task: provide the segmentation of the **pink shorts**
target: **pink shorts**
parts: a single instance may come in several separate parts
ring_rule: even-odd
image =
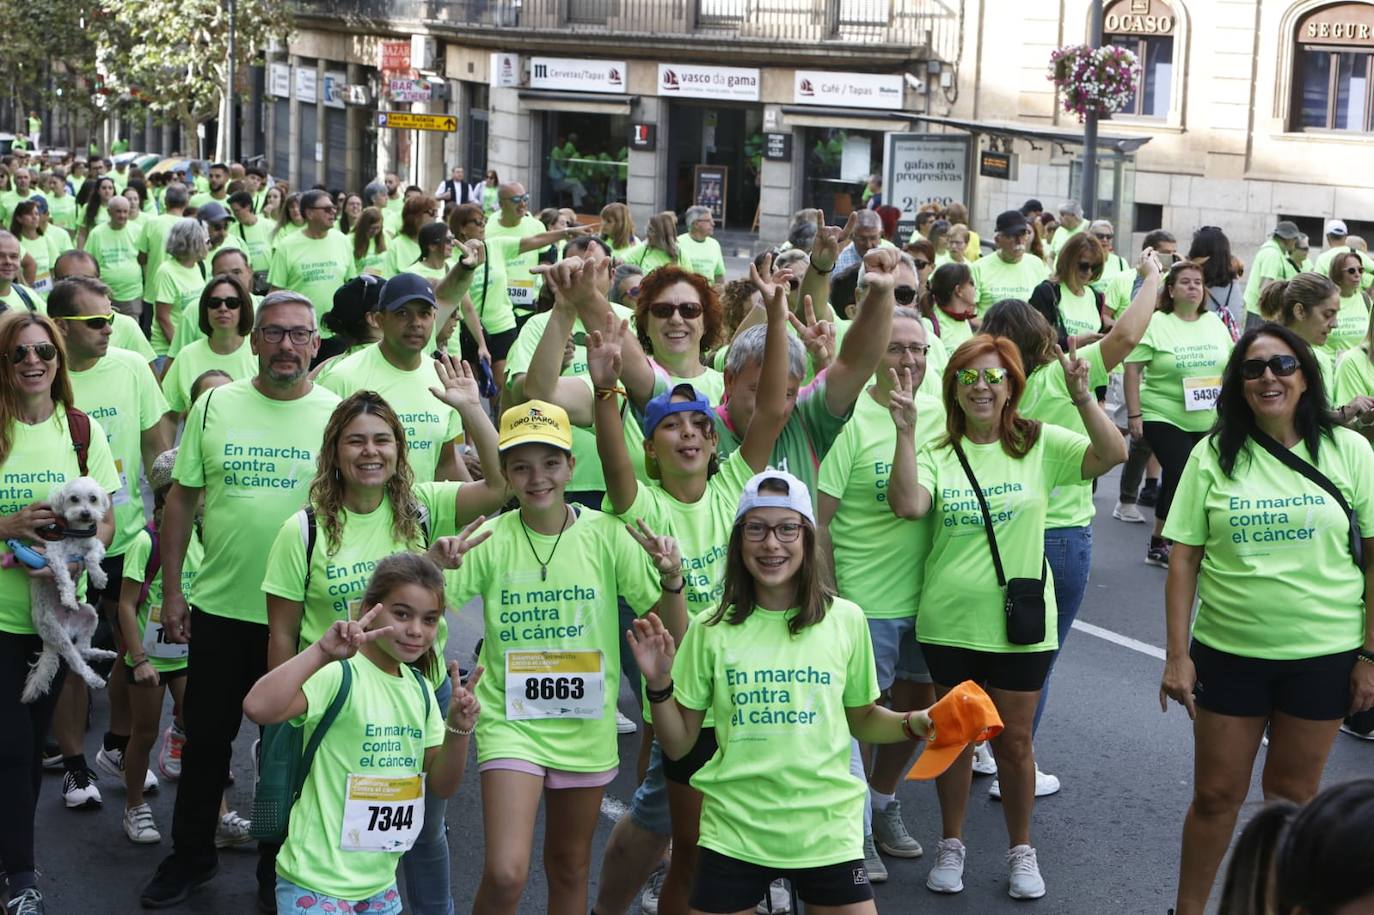
[[[504,770],[520,772],[544,778],[544,788],[553,790],[598,787],[603,787],[613,781],[618,773],[618,766],[605,771],[595,772],[576,772],[553,768],[547,768],[525,760],[513,758],[497,758],[479,764],[479,773],[491,770]]]

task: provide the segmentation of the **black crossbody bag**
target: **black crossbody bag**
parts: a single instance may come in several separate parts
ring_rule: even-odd
[[[988,507],[980,486],[964,453],[958,444],[951,445],[976,496],[983,516],[985,530],[999,586],[1003,589],[1008,642],[1017,645],[1034,645],[1044,641],[1046,634],[1046,616],[1045,591],[1047,563],[1042,554],[1042,570],[1040,579],[1016,578],[1008,580],[1005,575]]]
[[[1357,513],[1334,483],[1312,464],[1299,457],[1256,427],[1251,432],[1251,438],[1281,463],[1305,477],[1333,497],[1347,517],[1349,525],[1349,548],[1356,566],[1362,570],[1365,568],[1362,540]]]

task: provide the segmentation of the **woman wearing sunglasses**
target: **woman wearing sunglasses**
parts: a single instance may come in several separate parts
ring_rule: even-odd
[[[1347,350],[1357,347],[1364,341],[1370,320],[1371,302],[1369,294],[1362,289],[1363,264],[1361,255],[1352,248],[1335,254],[1331,259],[1327,276],[1339,289],[1340,306],[1336,325],[1327,338],[1324,348],[1336,357]]]
[[[234,381],[254,375],[257,371],[257,360],[247,339],[252,330],[254,317],[252,298],[239,280],[228,274],[216,275],[205,287],[198,302],[198,327],[204,336],[193,341],[180,351],[167,369],[162,381],[162,389],[170,409],[183,419],[192,402],[191,387],[203,373],[212,369],[223,371]]]
[[[1103,276],[1105,256],[1102,246],[1090,232],[1079,232],[1064,243],[1056,259],[1054,273],[1036,286],[1029,296],[1029,302],[1056,330],[1060,347],[1067,347],[1071,339],[1079,348],[1102,338],[1104,296],[1092,288]]]
[[[82,473],[69,428],[69,413],[75,406],[65,350],[54,322],[43,314],[18,309],[0,316],[0,392],[0,478],[8,480],[43,479],[41,491],[25,485],[6,485],[0,492],[0,541],[16,538],[31,546],[44,543],[40,530],[60,520],[46,502],[49,489]],[[42,911],[42,895],[37,888],[34,858],[34,815],[43,745],[61,687],[60,680],[33,704],[20,703],[25,680],[43,647],[31,618],[29,577],[23,564],[0,566],[0,724],[6,741],[0,757],[0,805],[11,813],[0,835],[0,865],[6,873],[11,911]],[[97,421],[91,419],[86,472],[110,495],[121,487],[106,436]],[[112,510],[96,521],[96,534],[107,547],[115,530]]]
[[[1055,584],[1045,551],[1046,518],[1054,489],[1099,477],[1126,458],[1125,442],[1092,396],[1090,361],[1056,351],[1064,391],[1086,434],[1021,416],[1018,406],[1028,385],[1017,346],[1008,339],[980,334],[955,350],[944,373],[945,434],[933,442],[916,442],[917,419],[910,376],[899,380],[889,398],[897,436],[887,500],[896,515],[911,519],[930,518],[931,543],[915,629],[938,696],[967,679],[985,685],[1006,727],[992,742],[1009,840],[1009,895],[1019,899],[1040,898],[1045,892],[1030,831],[1037,771],[1031,742],[1036,707],[1058,646]],[[973,749],[971,745],[937,781],[943,829],[926,887],[942,894],[962,892],[965,848],[961,837],[971,784]],[[1013,614],[1007,609],[1009,591],[1001,582],[1010,582],[1026,595]]]
[[[1174,542],[1165,594],[1168,647],[1159,697],[1163,709],[1172,698],[1194,719],[1194,797],[1184,822],[1176,912],[1180,915],[1202,914],[1252,780],[1254,761],[1266,731],[1269,739],[1262,778],[1265,799],[1305,803],[1316,793],[1329,749],[1344,716],[1374,707],[1374,562],[1363,568],[1353,548],[1374,552],[1374,454],[1359,435],[1333,425],[1321,370],[1308,343],[1292,329],[1268,323],[1243,334],[1225,368],[1214,430],[1189,456],[1164,533]],[[1188,640],[1195,596],[1200,603]]]
[[[1220,390],[1221,375],[1233,345],[1230,333],[1218,315],[1205,308],[1205,281],[1201,265],[1188,261],[1173,264],[1166,276],[1153,317],[1142,341],[1126,358],[1123,383],[1129,434],[1147,440],[1161,467],[1161,481],[1154,509],[1155,519],[1144,562],[1166,568],[1169,561],[1169,543],[1161,536],[1178,480],[1195,444],[1207,433],[1215,419],[1215,403]]]

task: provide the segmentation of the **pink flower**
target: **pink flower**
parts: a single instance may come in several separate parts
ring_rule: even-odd
[[[298,908],[306,909],[313,908],[317,902],[317,898],[313,895],[305,895],[298,898],[295,903]]]

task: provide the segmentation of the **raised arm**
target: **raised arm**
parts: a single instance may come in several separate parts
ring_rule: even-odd
[[[462,253],[456,260],[445,276],[435,285],[435,294],[439,307],[439,312],[436,316],[436,326],[440,327],[460,304],[468,291],[475,269],[485,262],[487,251],[484,242],[472,240],[455,245]]]
[[[498,511],[507,499],[507,485],[500,466],[497,433],[481,402],[480,392],[471,368],[466,362],[456,361],[446,353],[434,362],[440,385],[431,389],[432,395],[458,412],[468,441],[474,448],[482,465],[483,480],[459,488],[456,507],[458,519]]]
[[[534,250],[542,249],[561,241],[566,241],[581,235],[586,235],[601,225],[597,223],[548,231],[534,235],[524,237],[520,241],[519,250],[521,254]]]
[[[626,322],[608,314],[601,329],[590,333],[587,346],[588,369],[594,388],[594,410],[597,447],[606,482],[606,492],[613,513],[619,515],[628,511],[637,497],[638,485],[625,441],[619,399],[615,392],[620,380],[621,366],[621,344]]]
[[[839,255],[841,230],[827,226],[824,220],[824,210],[817,209],[813,211],[817,231],[811,249],[808,268],[801,282],[800,293],[802,297],[809,295],[822,319],[834,321],[835,316],[829,304],[830,284],[833,271]]]
[[[870,251],[864,256],[865,292],[856,317],[846,334],[838,355],[827,375],[826,386],[827,405],[832,415],[841,416],[848,412],[871,379],[888,346],[895,300],[894,293],[895,277],[894,272],[899,262],[899,252],[895,249],[878,248]]]
[[[899,518],[915,520],[925,517],[932,509],[932,498],[928,489],[920,484],[916,456],[917,446],[915,433],[917,425],[917,412],[914,399],[913,380],[909,370],[903,370],[900,376],[895,370],[889,369],[894,385],[889,397],[889,412],[896,430],[893,465],[888,484],[887,499],[891,511]]]
[[[763,359],[754,412],[740,447],[743,458],[756,473],[766,468],[774,446],[787,420],[787,388],[789,384],[789,353],[787,287],[786,281],[778,282],[765,281],[751,262],[749,269],[751,279],[764,297],[767,316],[767,326]]]
[[[1121,363],[1143,337],[1148,327],[1157,302],[1161,268],[1152,248],[1143,252],[1137,271],[1142,279],[1141,285],[1128,307],[1117,319],[1115,324],[1102,340],[1099,349],[1106,368],[1109,372]]]
[[[521,386],[524,400],[537,399],[557,404],[567,410],[571,424],[585,428],[593,423],[593,406],[591,393],[580,379],[563,377],[562,373],[566,348],[577,316],[569,301],[557,295],[547,324],[532,356]]]
[[[677,642],[656,614],[651,613],[634,622],[633,628],[627,631],[626,635],[642,674],[650,699],[655,734],[668,758],[678,760],[687,755],[696,743],[705,715],[704,711],[683,707],[670,695],[665,699],[654,702],[653,694],[667,691],[672,684],[671,673]]]
[[[1063,369],[1070,399],[1077,410],[1091,442],[1082,459],[1081,473],[1082,479],[1094,479],[1126,460],[1127,452],[1125,441],[1104,410],[1098,407],[1090,383],[1090,367],[1086,360],[1078,358],[1074,341],[1070,338],[1068,355],[1056,345],[1055,352]]]

